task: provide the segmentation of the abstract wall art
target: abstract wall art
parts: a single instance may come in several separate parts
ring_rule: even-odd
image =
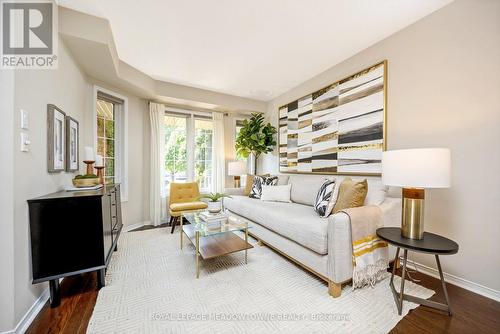
[[[381,173],[381,164],[382,152],[385,148],[386,140],[385,130],[386,112],[387,60],[379,63],[279,108],[279,171],[286,173],[349,174],[368,175],[377,175]]]

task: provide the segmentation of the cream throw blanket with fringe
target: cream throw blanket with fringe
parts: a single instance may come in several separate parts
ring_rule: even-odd
[[[388,267],[388,247],[387,243],[378,238],[376,234],[376,229],[382,226],[382,210],[377,206],[366,206],[341,210],[350,217],[353,249],[353,289],[360,288],[369,285],[373,287],[379,280],[383,279]]]

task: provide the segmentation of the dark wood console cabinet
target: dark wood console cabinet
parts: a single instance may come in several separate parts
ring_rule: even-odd
[[[112,253],[117,247],[117,243],[122,227],[120,185],[107,185],[100,189],[96,190],[69,192],[63,191],[28,200],[30,225],[33,284],[49,281],[51,307],[57,307],[60,303],[59,278],[97,270],[99,288],[105,285],[105,270],[111,258]]]

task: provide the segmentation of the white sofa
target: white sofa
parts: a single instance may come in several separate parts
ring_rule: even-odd
[[[249,234],[260,241],[259,243],[267,245],[329,283],[329,294],[335,297],[340,296],[341,285],[348,282],[352,279],[353,266],[352,261],[352,243],[349,217],[344,213],[333,214],[327,218],[322,218],[314,211],[313,206],[318,190],[326,178],[335,178],[338,182],[342,182],[343,176],[296,174],[292,175],[279,175],[279,184],[291,184],[291,203],[273,202],[267,202],[243,196],[243,188],[226,189],[226,193],[233,197],[224,199],[224,206],[232,214],[248,222],[251,227]],[[368,193],[364,205],[378,205],[382,209],[384,226],[399,226],[401,217],[401,199],[388,191],[387,187],[382,185],[380,178],[368,177]],[[352,177],[357,180],[361,177]]]

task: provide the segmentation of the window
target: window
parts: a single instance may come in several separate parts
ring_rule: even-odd
[[[212,121],[210,117],[189,114],[171,113],[166,113],[164,123],[165,137],[165,189],[169,189],[170,182],[187,182],[193,180],[198,183],[201,191],[209,191],[212,187],[212,159],[213,125]]]
[[[187,179],[187,150],[186,145],[187,123],[187,117],[167,116],[166,115],[164,125],[165,123],[165,177],[166,189],[169,188],[168,185],[173,182],[185,182]]]
[[[128,167],[127,163],[128,157],[128,142],[127,135],[128,127],[127,123],[128,105],[128,99],[111,91],[95,86],[94,87],[93,95],[94,109],[94,135],[95,151],[97,155],[101,155],[104,160],[104,175],[106,183],[121,183],[121,201],[128,201]]]
[[[207,120],[195,119],[195,180],[200,185],[200,189],[207,190],[211,189],[212,183],[212,150],[213,128],[212,120]]]
[[[236,139],[240,131],[243,126],[243,119],[236,119],[235,122],[235,139]]]
[[[114,104],[105,100],[98,98],[97,101],[97,154],[102,156],[104,159],[104,174],[106,183],[114,183],[115,171],[115,117]]]

